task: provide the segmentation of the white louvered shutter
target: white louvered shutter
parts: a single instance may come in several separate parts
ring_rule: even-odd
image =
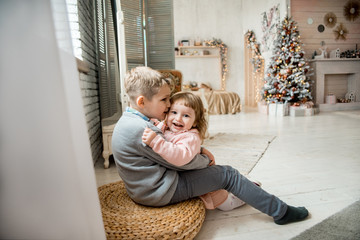
[[[125,37],[126,49],[126,53],[128,69],[131,69],[137,66],[145,66],[145,54],[143,20],[143,0],[121,0],[121,7],[124,14]]]
[[[154,69],[175,69],[174,41],[174,34],[173,11],[173,0],[146,0],[146,9],[147,23],[146,27],[147,39],[146,37],[147,42],[148,60],[147,65]]]
[[[115,38],[114,30],[114,26],[112,16],[110,0],[96,0],[96,14],[98,48],[99,68],[99,79],[100,101],[100,106],[101,118],[106,118],[111,116],[117,112],[116,88],[117,74],[116,75],[117,68]]]

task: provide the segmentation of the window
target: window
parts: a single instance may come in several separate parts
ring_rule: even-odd
[[[121,8],[124,18],[125,44],[127,70],[139,66],[148,66],[154,69],[174,69],[175,65],[174,57],[173,8],[172,0],[120,0]],[[120,1],[116,0],[96,0],[96,15],[98,42],[99,70],[100,94],[100,101],[101,117],[106,118],[111,116],[117,112],[117,106],[120,90],[120,77],[117,51],[121,51],[117,46],[118,41],[116,23],[116,4]],[[124,106],[125,100],[121,99]]]
[[[121,3],[121,7],[124,14],[125,30],[126,53],[128,69],[138,66],[148,66],[154,69],[174,69],[175,65],[174,58],[173,8],[173,4],[172,0],[123,0]]]
[[[100,108],[101,118],[106,118],[110,117],[118,111],[118,95],[117,93],[119,88],[119,78],[115,32],[114,27],[114,20],[112,11],[111,0],[96,0],[96,19],[98,48],[99,78],[100,102]]]
[[[144,29],[143,12],[143,0],[129,0],[121,2],[121,8],[123,12],[124,16],[124,21],[126,49],[126,55],[128,67],[128,70],[137,66],[146,66],[145,55]]]
[[[174,41],[174,37],[173,10],[173,4],[172,0],[147,0],[146,3],[146,14],[147,18],[146,35],[146,45],[148,57],[147,66],[151,67],[155,69],[175,69]]]
[[[66,0],[66,3],[68,16],[70,27],[72,43],[73,53],[74,51],[74,56],[81,60],[83,60],[82,56],[82,52],[80,36],[79,23],[78,11],[77,0]]]

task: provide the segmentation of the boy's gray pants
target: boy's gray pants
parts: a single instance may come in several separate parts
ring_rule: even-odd
[[[204,169],[197,170],[179,171],[179,181],[175,192],[171,200],[170,204],[172,204],[205,194],[214,191],[221,189],[224,189],[232,193],[240,199],[264,213],[274,218],[274,220],[279,220],[285,215],[287,208],[287,204],[282,201],[277,197],[268,193],[242,175],[235,169],[230,166],[213,165]]]

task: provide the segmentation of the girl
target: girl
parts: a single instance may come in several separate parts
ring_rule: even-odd
[[[207,129],[207,122],[205,118],[205,111],[201,99],[197,96],[189,92],[179,92],[172,96],[170,100],[171,106],[166,118],[164,122],[157,122],[156,125],[161,129],[164,134],[165,139],[161,136],[157,134],[149,128],[145,128],[142,138],[143,142],[149,146],[162,157],[169,162],[177,166],[181,166],[190,162],[195,156],[195,155],[200,153],[202,143],[206,135]],[[224,211],[228,211],[246,204],[244,202],[225,190],[219,190],[200,196],[204,203],[207,209],[212,209],[217,208]],[[212,163],[209,165],[214,165],[215,162],[212,157]]]

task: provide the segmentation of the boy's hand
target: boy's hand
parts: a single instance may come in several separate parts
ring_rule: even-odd
[[[142,141],[149,146],[150,146],[151,141],[155,138],[157,134],[152,130],[149,128],[145,128],[144,133],[143,131]]]
[[[209,164],[209,166],[215,165],[215,159],[212,153],[206,149],[204,148],[200,148],[202,149],[201,154],[203,154],[207,156],[208,156],[211,161]]]

